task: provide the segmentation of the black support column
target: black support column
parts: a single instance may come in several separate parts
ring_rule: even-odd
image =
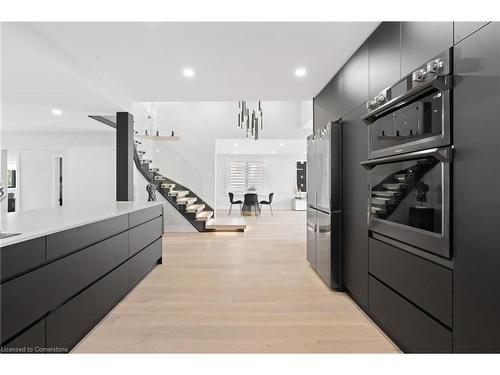
[[[116,201],[134,201],[134,196],[133,169],[134,143],[133,136],[134,132],[133,127],[133,115],[127,112],[117,112],[116,117]]]

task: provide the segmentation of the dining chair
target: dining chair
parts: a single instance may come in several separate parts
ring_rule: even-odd
[[[258,197],[256,193],[247,193],[244,195],[243,210],[245,211],[249,211],[251,212],[253,206],[255,212],[255,216],[258,217],[258,211],[260,212]]]
[[[243,202],[240,200],[234,200],[234,194],[231,192],[229,192],[228,195],[229,195],[230,205],[230,209],[228,215],[229,217],[231,214],[232,210],[232,206],[235,204],[239,205],[240,209],[240,213],[241,213],[242,205]]]
[[[274,195],[274,193],[270,193],[269,196],[269,201],[263,200],[259,202],[260,207],[260,211],[262,211],[262,205],[269,205],[272,216],[274,216],[273,213],[272,207],[272,203]]]

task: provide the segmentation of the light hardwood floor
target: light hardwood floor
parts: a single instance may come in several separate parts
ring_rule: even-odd
[[[75,349],[77,353],[137,352],[142,353],[292,353],[398,352],[397,349],[345,294],[333,292],[321,281],[306,261],[305,246],[305,212],[275,211],[274,217],[266,209],[260,218],[247,217],[248,230],[244,233],[171,233],[164,236],[164,263],[153,270]]]

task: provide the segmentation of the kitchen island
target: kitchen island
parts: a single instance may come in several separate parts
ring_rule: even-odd
[[[1,353],[27,353],[68,352],[156,266],[162,262],[163,209],[160,202],[114,202],[108,205],[92,207],[64,207],[25,211],[3,215],[1,219],[2,233],[20,233],[0,240],[1,283],[0,287],[1,303],[1,326],[0,331]]]

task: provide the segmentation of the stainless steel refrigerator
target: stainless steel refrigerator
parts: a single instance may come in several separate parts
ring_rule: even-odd
[[[341,271],[341,193],[342,121],[339,120],[326,125],[307,138],[307,260],[325,282],[333,289],[342,290]]]

